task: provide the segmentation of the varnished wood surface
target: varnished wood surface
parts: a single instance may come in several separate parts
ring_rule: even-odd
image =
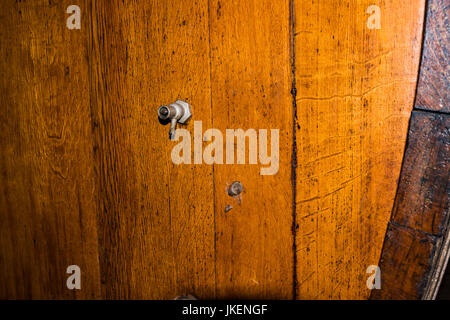
[[[382,30],[366,29],[368,1],[214,1],[84,1],[80,2],[82,30],[68,30],[65,25],[67,0],[55,4],[44,1],[6,1],[0,16],[1,96],[0,131],[0,298],[68,298],[169,299],[190,293],[200,298],[261,298],[288,299],[367,298],[366,267],[377,263],[398,177],[417,74],[424,1],[382,2]],[[272,176],[260,176],[261,165],[191,164],[173,165],[169,154],[176,143],[168,140],[168,128],[157,121],[156,108],[179,99],[190,102],[194,116],[185,128],[193,135],[193,121],[202,121],[204,131],[210,128],[225,129],[280,129],[279,172]],[[71,291],[65,288],[66,268],[73,263],[82,269],[82,291]],[[226,191],[232,181],[240,181],[245,189],[241,196],[233,199]]]
[[[168,140],[168,126],[160,125],[156,112],[158,106],[180,99],[188,101],[193,107],[195,120],[201,120],[206,128],[211,126],[208,12],[207,1],[193,3],[180,0],[167,2],[153,1],[124,2],[120,1],[91,1],[87,7],[90,16],[89,32],[91,100],[93,141],[99,206],[98,224],[100,265],[103,298],[150,299],[172,299],[180,295],[193,294],[200,298],[215,298],[215,270],[213,184],[212,167],[205,165],[173,165],[170,155],[175,143]],[[193,133],[193,120],[186,128]]]
[[[0,130],[0,298],[43,299],[80,298],[97,298],[101,296],[97,247],[96,217],[97,213],[91,133],[90,125],[87,32],[69,31],[65,26],[66,12],[68,1],[50,4],[46,1],[7,1],[2,3],[0,14],[0,95],[1,99]],[[69,291],[66,286],[66,270],[69,265],[78,265],[82,271],[82,290]]]
[[[427,5],[427,12],[422,61],[419,74],[417,93],[414,109],[410,121],[408,137],[399,184],[388,233],[385,239],[380,261],[382,284],[381,290],[374,290],[371,299],[434,299],[436,295],[449,258],[450,246],[450,237],[448,203],[450,194],[449,182],[450,130],[450,117],[448,113],[448,67],[447,54],[449,45],[447,27],[448,1],[430,0]]]
[[[413,103],[420,53],[424,5],[424,1],[384,1],[378,4],[381,11],[381,29],[367,29],[366,22],[370,15],[364,13],[373,1],[295,1],[295,55],[297,103],[296,135],[297,149],[297,193],[296,197],[297,297],[301,299],[366,299],[370,293],[365,284],[368,276],[366,270],[371,265],[377,265],[388,221],[392,208],[401,165],[409,117]]]
[[[290,54],[289,47],[289,2],[265,0],[235,1],[215,1],[210,1],[212,108],[214,127],[225,133],[226,129],[268,129],[268,143],[270,143],[271,129],[279,129],[279,172],[275,175],[260,175],[261,165],[214,165],[216,248],[216,277],[218,298],[254,298],[291,299],[293,295],[292,211],[291,160],[292,138],[292,112]],[[227,187],[234,181],[240,181],[245,189],[238,200],[227,195]],[[233,207],[230,211],[224,212],[227,204]]]

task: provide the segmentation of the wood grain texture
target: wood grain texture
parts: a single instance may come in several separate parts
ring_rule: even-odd
[[[78,30],[70,31],[65,26],[67,1],[52,3],[45,1],[3,1],[0,16],[0,95],[2,100],[0,118],[0,299],[35,299],[100,298],[100,285],[97,244],[95,192],[90,122],[86,34]],[[81,268],[82,290],[68,290],[66,286],[66,268],[74,264]]]
[[[450,175],[450,166],[449,162],[450,152],[450,117],[444,114],[426,113],[416,111],[412,113],[405,155],[395,203],[392,215],[391,221],[404,226],[438,236],[442,236],[448,219],[448,198],[450,191],[448,183]]]
[[[211,127],[208,10],[207,1],[188,2],[180,0],[167,2],[155,1],[94,1],[90,2],[90,59],[91,103],[93,122],[94,147],[100,210],[98,219],[103,298],[152,299],[170,299],[190,293],[200,298],[215,298],[215,272],[213,190],[212,167],[207,165],[174,165],[170,159],[171,150],[175,143],[168,140],[168,127],[159,123],[156,111],[159,105],[171,103],[178,99],[188,101],[192,106],[195,120],[202,120],[205,127]],[[193,121],[186,128],[193,133]]]
[[[449,21],[450,1],[446,0],[428,0],[427,7],[427,13],[423,52],[415,106],[419,109],[441,111],[450,112],[449,100],[450,102],[449,89],[450,85],[449,80],[449,75],[450,69],[448,65],[449,56],[448,53],[450,45],[449,30]]]
[[[386,235],[386,241],[383,250],[383,254],[379,265],[381,272],[381,290],[373,290],[371,299],[397,300],[414,299],[420,299],[426,284],[426,279],[429,274],[429,267],[432,262],[437,241],[435,236],[402,226],[390,223]]]
[[[80,1],[82,30],[68,30],[65,25],[67,1],[6,1],[0,13],[0,59],[2,111],[0,115],[0,298],[62,298],[169,299],[190,293],[201,299],[228,298],[289,299],[368,298],[366,268],[377,263],[394,196],[414,93],[423,20],[424,0],[406,1],[381,0],[382,28],[374,31],[366,28],[366,10],[372,1],[272,1],[268,0]],[[276,175],[260,175],[261,164],[173,164],[170,155],[176,142],[168,141],[168,128],[157,120],[156,107],[180,99],[190,102],[194,116],[185,128],[193,135],[194,121],[202,121],[203,129],[218,128],[225,135],[226,129],[268,129],[279,129],[279,169]],[[415,253],[408,261],[425,261],[439,238],[392,223],[390,228],[393,239],[398,234]],[[66,267],[72,263],[82,267],[82,291],[66,290]],[[446,208],[439,199],[427,196],[415,199],[417,210]],[[437,213],[423,212],[422,227],[440,231]],[[233,181],[240,181],[245,189],[239,197],[230,197],[226,189]],[[423,162],[441,157],[443,148],[417,159]],[[425,133],[417,145],[428,147]],[[427,119],[429,125],[442,129],[442,124]],[[297,94],[294,106],[291,88],[294,82]],[[418,223],[406,217],[398,223]],[[413,273],[411,282],[423,275]],[[295,83],[291,63],[295,60]]]
[[[218,298],[258,298],[289,299],[293,297],[292,202],[291,172],[292,126],[292,107],[289,38],[289,1],[252,0],[246,1],[222,1],[210,0],[211,62],[213,125],[224,133],[226,129],[267,129],[270,142],[270,129],[279,129],[279,172],[274,175],[260,175],[260,168],[265,165],[236,164],[232,165],[214,165],[216,237],[216,278]],[[243,183],[244,191],[238,200],[227,195],[227,188],[234,180]],[[226,205],[232,205],[232,210],[225,212]]]
[[[447,55],[449,43],[448,38],[448,1],[429,0],[427,4],[427,14],[421,66],[414,109],[427,111],[413,111],[411,118],[407,142],[398,189],[390,224],[408,231],[409,237],[398,237],[387,234],[381,255],[380,264],[382,279],[382,289],[373,291],[371,299],[434,299],[436,295],[449,258],[450,246],[450,236],[448,203],[450,195],[449,180],[450,119],[448,112],[449,97],[448,92],[448,69]],[[399,268],[398,264],[403,256],[411,257],[412,253],[417,253],[413,259]],[[397,281],[400,277],[405,281]],[[433,238],[432,242],[425,240]]]
[[[423,299],[432,285],[430,281],[440,282],[440,272],[444,272],[448,249],[445,244],[449,234],[449,228],[448,203],[450,192],[448,184],[449,179],[450,135],[450,115],[414,111],[412,115],[406,150],[395,204],[391,220],[391,227],[392,231],[387,233],[380,261],[382,284],[381,290],[374,290],[371,299]]]
[[[298,299],[366,299],[370,293],[366,286],[367,275],[366,270],[371,265],[377,265],[388,221],[392,207],[404,149],[409,115],[412,108],[419,61],[424,9],[424,1],[310,1],[295,1],[295,53],[297,104],[297,194],[296,198],[297,293]],[[368,29],[366,22],[369,17],[365,10],[374,3],[381,8],[381,29]]]

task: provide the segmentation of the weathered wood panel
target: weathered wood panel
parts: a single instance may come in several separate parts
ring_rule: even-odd
[[[435,236],[402,226],[389,223],[382,257],[379,265],[381,272],[381,290],[373,290],[372,299],[420,299],[426,284],[426,279],[429,274],[429,267],[433,259],[435,246],[437,241]]]
[[[445,261],[440,261],[440,255],[446,253],[441,251],[448,233],[449,166],[450,148],[450,119],[449,115],[415,111],[412,115],[406,150],[397,195],[390,226],[391,231],[387,233],[380,261],[381,279],[382,279],[381,290],[374,290],[371,299],[423,299],[435,271],[436,265],[444,263],[440,268],[445,268]]]
[[[168,140],[168,127],[159,123],[156,112],[158,106],[180,99],[188,101],[193,107],[193,120],[202,120],[205,127],[211,126],[208,12],[207,1],[178,1],[89,1],[90,27],[90,72],[95,164],[99,194],[99,247],[103,294],[104,298],[130,298],[170,299],[190,292],[200,298],[215,298],[215,272],[213,188],[212,167],[205,165],[173,165],[170,152],[176,143]],[[186,127],[193,133],[193,121]]]
[[[381,11],[381,29],[369,29],[366,22],[370,15],[365,12],[374,1],[295,1],[295,47],[297,122],[296,138],[297,148],[297,193],[296,197],[297,297],[301,299],[366,299],[370,293],[366,286],[367,275],[366,270],[371,265],[377,265],[387,225],[391,212],[404,149],[409,115],[412,108],[419,61],[424,8],[424,0],[398,1],[389,0],[377,3]]]
[[[97,244],[95,193],[89,105],[89,87],[87,61],[87,25],[83,23],[82,30],[67,30],[65,23],[68,1],[53,3],[46,1],[3,1],[0,16],[0,95],[1,99],[0,130],[0,299],[100,298],[100,285]],[[81,269],[82,290],[69,290],[66,286],[68,265],[78,265]]]
[[[450,168],[449,160],[450,152],[450,119],[448,115],[441,114],[418,112],[416,111],[412,113],[407,145],[403,163],[402,171],[391,221],[404,226],[438,236],[442,235],[448,219],[448,204]]]
[[[425,31],[424,44],[416,101],[416,108],[421,109],[449,112],[450,90],[449,75],[450,69],[448,66],[449,57],[448,52],[450,45],[450,39],[448,30],[449,26],[449,20],[450,2],[447,0],[428,0],[427,5],[427,14]]]
[[[271,142],[271,129],[279,129],[279,171],[273,175],[260,175],[260,168],[268,165],[231,164],[214,165],[216,240],[216,253],[217,257],[216,272],[217,294],[219,298],[260,298],[291,299],[293,295],[293,240],[291,231],[292,219],[291,153],[292,145],[292,109],[290,57],[289,44],[290,26],[288,1],[253,0],[247,1],[222,1],[210,0],[210,10],[213,126],[225,133],[226,129],[268,129],[268,146]],[[245,189],[239,200],[227,195],[227,187],[234,181],[240,181]],[[234,208],[225,213],[227,204]],[[248,148],[245,162],[248,163]]]
[[[448,38],[448,1],[429,0],[428,5],[422,61],[419,74],[417,93],[414,109],[427,111],[413,111],[411,118],[407,144],[398,189],[391,219],[391,226],[408,231],[409,237],[398,237],[387,234],[380,260],[382,283],[381,290],[375,290],[372,294],[371,299],[434,299],[447,264],[450,252],[450,237],[448,203],[450,194],[449,184],[450,118],[448,112],[448,78],[447,55],[449,43]],[[409,261],[402,262],[401,257],[409,257]]]
[[[0,57],[2,112],[0,116],[0,298],[171,298],[189,293],[201,298],[366,298],[366,268],[377,260],[395,189],[415,83],[424,1],[382,2],[382,29],[369,31],[366,27],[368,1],[214,1],[84,1],[80,2],[83,29],[71,31],[65,27],[67,0],[57,4],[46,2],[8,2],[0,14]],[[204,129],[268,129],[270,145],[270,129],[279,129],[279,170],[275,175],[262,176],[259,169],[268,165],[173,165],[169,154],[176,143],[168,140],[168,127],[158,123],[156,107],[181,98],[191,103],[194,116],[186,128],[193,134],[193,122],[201,120]],[[82,291],[68,291],[65,286],[67,265],[78,264],[82,271]],[[226,187],[238,179],[245,187],[241,197],[231,198]],[[292,105],[292,80],[291,60],[295,54],[297,110]],[[411,261],[428,258],[428,245],[422,244]],[[401,238],[414,242],[409,229],[400,233]],[[442,203],[426,196],[434,208],[442,208]],[[424,227],[438,227],[425,215]],[[294,37],[296,50],[289,50]]]

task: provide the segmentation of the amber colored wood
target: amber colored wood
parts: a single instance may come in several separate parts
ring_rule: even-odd
[[[216,281],[218,298],[255,298],[292,299],[293,295],[292,202],[291,168],[292,132],[292,101],[291,90],[289,2],[264,0],[234,1],[222,1],[210,0],[212,108],[214,128],[219,128],[224,134],[226,129],[268,129],[270,138],[270,129],[280,129],[280,147],[279,172],[275,175],[260,175],[261,165],[214,165],[216,248]],[[243,183],[244,191],[238,200],[227,195],[227,188],[234,180]],[[234,207],[225,213],[226,204]]]
[[[450,4],[448,0],[428,0],[427,5],[427,13],[423,51],[416,100],[416,108],[420,109],[450,112],[449,73],[448,63],[449,59],[448,52],[450,45],[450,40],[448,30]]]
[[[376,265],[393,203],[416,81],[425,1],[381,1],[382,29],[368,30],[366,9],[373,1],[253,0],[95,1],[85,0],[79,2],[82,14],[82,30],[68,30],[65,25],[67,1],[7,1],[0,12],[0,96],[2,100],[0,120],[0,298],[68,298],[169,299],[191,293],[199,298],[356,299],[368,298],[366,267]],[[194,116],[185,128],[193,134],[194,121],[202,121],[203,129],[279,129],[279,172],[272,176],[260,176],[261,165],[193,164],[173,165],[170,155],[175,143],[168,140],[168,128],[157,120],[156,107],[180,99],[190,102]],[[414,262],[429,258],[430,246],[437,242],[436,236],[402,226],[401,230],[389,229],[410,244],[419,239],[416,255],[407,258]],[[69,291],[66,287],[66,267],[72,263],[82,267],[82,291]],[[245,189],[239,197],[230,197],[226,189],[233,181],[240,181]],[[413,274],[411,282],[424,276]],[[434,228],[427,215],[426,226]]]
[[[449,235],[449,229],[448,202],[450,191],[448,184],[449,179],[450,133],[450,119],[449,115],[415,111],[412,115],[406,150],[395,204],[391,221],[391,229],[398,230],[387,234],[381,256],[380,263],[382,282],[381,290],[374,290],[371,299],[421,299],[426,295],[432,298],[434,294],[428,295],[426,290],[432,285],[430,281],[440,282],[441,271],[445,271],[448,250],[446,240]],[[407,232],[408,236],[401,236]]]
[[[215,298],[214,216],[212,167],[207,165],[174,165],[169,154],[176,143],[168,140],[168,127],[159,123],[156,111],[158,106],[182,99],[192,104],[194,120],[201,120],[204,127],[211,128],[211,102],[209,58],[208,6],[206,1],[156,1],[92,1],[89,6],[90,22],[89,56],[95,163],[100,211],[98,217],[100,262],[103,298],[154,299],[172,299],[180,295],[193,294],[199,298]],[[194,125],[192,120],[186,127],[192,134]]]
[[[90,124],[88,70],[86,60],[87,54],[87,32],[71,31],[65,27],[67,1],[52,3],[45,1],[3,1],[0,13],[0,94],[1,99],[0,126],[0,299],[29,299],[100,298],[100,289],[96,221],[97,208],[95,198],[93,159]],[[66,272],[68,265],[78,265],[81,269],[82,290],[70,291],[66,286],[66,281],[69,276]]]
[[[382,289],[373,291],[371,299],[434,299],[436,295],[450,255],[450,235],[448,205],[450,193],[449,184],[450,118],[448,113],[448,81],[447,54],[449,45],[447,27],[448,1],[429,0],[427,4],[427,14],[421,66],[414,109],[422,109],[427,111],[414,111],[411,117],[407,144],[397,193],[390,223],[398,229],[408,230],[409,237],[398,237],[387,234],[381,255],[380,264],[382,279]],[[411,257],[407,263],[401,260],[403,256]],[[424,238],[434,238],[431,242]]]
[[[296,197],[297,297],[301,299],[366,299],[370,293],[366,286],[367,275],[366,270],[371,265],[377,265],[393,203],[404,149],[409,116],[413,103],[420,53],[424,8],[424,1],[397,1],[389,0],[376,3],[381,9],[381,29],[368,29],[366,22],[369,17],[366,11],[373,1],[311,1],[295,1],[295,49],[297,120],[296,140],[297,146],[297,193]]]

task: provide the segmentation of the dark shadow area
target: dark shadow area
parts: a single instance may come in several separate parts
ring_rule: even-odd
[[[447,266],[446,271],[443,277],[439,290],[437,295],[436,300],[450,300],[450,270],[449,266]]]

